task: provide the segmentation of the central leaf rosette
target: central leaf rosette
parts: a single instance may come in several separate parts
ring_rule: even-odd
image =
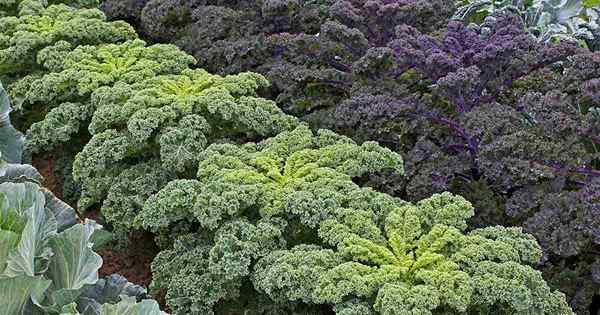
[[[358,145],[348,138],[322,129],[314,136],[307,126],[303,125],[294,130],[284,133],[260,143],[238,146],[230,144],[214,144],[199,154],[198,180],[182,180],[172,182],[156,196],[151,197],[136,220],[142,227],[154,229],[166,226],[190,213],[204,228],[215,229],[223,220],[242,214],[267,218],[289,216],[299,219],[302,224],[314,228],[323,220],[333,215],[336,210],[360,195],[364,195],[365,191],[352,182],[352,178],[385,169],[403,170],[401,157],[371,141]],[[165,212],[175,214],[171,218]]]

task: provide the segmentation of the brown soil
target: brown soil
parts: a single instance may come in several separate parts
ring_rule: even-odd
[[[98,207],[93,207],[93,208],[86,210],[84,216],[85,218],[93,220],[103,225],[104,225],[104,220],[101,215],[100,208]]]
[[[53,153],[46,153],[45,155],[36,157],[32,159],[32,164],[40,173],[44,179],[43,186],[51,191],[60,199],[62,199],[62,184],[59,180],[55,175],[54,170],[54,160]]]
[[[138,232],[130,237],[130,246],[125,250],[116,250],[108,248],[101,249],[98,253],[103,258],[103,264],[99,272],[99,276],[102,277],[116,273],[122,275],[134,284],[141,285],[147,288],[152,280],[151,263],[159,251],[153,239],[152,234]],[[160,292],[152,296],[159,304],[161,309],[169,314],[170,310],[166,305],[165,296],[166,292]],[[94,211],[90,213],[99,216],[99,211]]]
[[[159,251],[153,240],[152,235],[148,233],[135,233],[130,237],[131,245],[128,249],[122,251],[106,248],[99,251],[103,259],[103,264],[99,272],[101,277],[117,273],[127,278],[130,282],[147,287],[151,283],[152,275],[150,266],[153,259]]]

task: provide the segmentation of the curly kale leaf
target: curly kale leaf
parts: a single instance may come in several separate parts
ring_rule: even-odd
[[[319,283],[319,279],[327,270],[339,265],[343,262],[343,257],[338,253],[330,249],[325,249],[315,245],[299,245],[287,250],[273,251],[263,258],[259,260],[255,267],[256,272],[252,276],[252,280],[256,288],[258,288],[272,299],[279,302],[292,301],[302,301],[306,303],[312,303],[311,295],[313,291],[317,289]]]
[[[282,222],[275,220],[264,220],[253,224],[245,220],[237,219],[226,223],[216,232],[212,241],[195,234],[182,235],[175,242],[173,248],[160,252],[153,262],[152,267],[154,276],[152,284],[153,290],[166,289],[167,293],[166,297],[167,303],[175,314],[213,314],[213,306],[221,300],[230,300],[238,297],[242,286],[242,280],[250,274],[253,263],[259,258],[274,250],[282,248],[285,244],[282,240],[283,227]]]
[[[0,0],[0,16],[12,16],[39,15],[47,6],[63,4],[75,8],[96,8],[100,1],[98,0]]]
[[[157,160],[151,160],[144,163],[139,163],[130,167],[124,166],[115,169],[115,175],[97,179],[94,183],[98,185],[106,184],[103,188],[107,188],[105,201],[102,204],[101,211],[107,222],[111,223],[114,229],[118,233],[125,233],[132,229],[134,219],[138,213],[140,213],[145,202],[151,195],[157,192],[171,180],[175,179],[175,174],[171,171],[163,168]],[[80,204],[90,203],[84,198],[90,198],[85,195],[79,201]],[[91,188],[97,188],[96,185]]]
[[[388,46],[394,50],[400,70],[414,69],[436,83],[434,91],[449,101],[458,113],[469,112],[472,108],[494,101],[498,94],[512,85],[515,80],[536,70],[562,60],[580,50],[571,42],[562,42],[557,45],[538,43],[527,34],[514,16],[502,16],[489,23],[489,32],[485,34],[469,28],[467,25],[457,22],[450,22],[446,32],[441,39],[428,36],[409,26],[401,26],[396,29],[396,37]]]
[[[123,42],[137,38],[135,31],[131,26],[122,21],[112,22],[107,22],[103,13],[97,9],[77,9],[64,5],[53,5],[34,15],[26,15],[15,17],[8,17],[0,18],[0,75],[28,73],[43,67],[39,53],[44,49],[50,49],[54,46],[61,46],[76,47],[80,45],[94,45]]]
[[[111,86],[119,82],[133,83],[162,74],[179,73],[195,63],[194,59],[174,46],[160,44],[149,46],[142,40],[133,40],[120,44],[109,44],[97,46],[86,45],[78,47],[68,54],[61,62],[61,68],[52,73],[46,75],[40,79],[32,82],[26,97],[28,102],[52,102],[63,101],[68,98],[77,97],[87,97],[98,88],[104,86]]]
[[[542,185],[529,186],[516,192],[508,201],[507,206],[511,211],[511,215],[529,215],[523,225],[526,231],[534,235],[539,241],[544,250],[543,271],[545,276],[555,287],[559,288],[569,296],[570,303],[576,312],[584,314],[590,310],[594,297],[600,287],[600,279],[594,275],[598,269],[597,256],[595,252],[600,244],[598,233],[600,226],[597,218],[600,212],[600,198],[598,198],[598,186],[600,182],[598,178],[591,179],[578,191],[571,191],[565,190],[566,179],[562,177],[548,184]]]
[[[90,131],[95,134],[110,128],[118,129],[127,124],[130,131],[138,127],[133,121],[143,120],[150,110],[168,107],[180,117],[193,114],[200,115],[210,122],[213,130],[204,132],[219,135],[231,132],[249,136],[255,133],[262,136],[271,135],[295,125],[295,119],[282,113],[272,102],[257,97],[257,90],[270,86],[263,76],[253,73],[244,73],[222,77],[210,74],[202,69],[186,70],[177,75],[159,76],[133,84],[118,84],[111,88],[103,88],[96,91],[92,97],[93,105],[97,110],[90,125]]]
[[[28,152],[36,153],[49,150],[58,144],[69,140],[74,133],[86,127],[95,109],[90,102],[90,95],[97,89],[104,86],[111,86],[119,82],[134,83],[160,74],[179,73],[195,62],[193,58],[171,45],[159,45],[147,46],[141,39],[118,44],[110,44],[98,46],[81,46],[61,57],[59,69],[31,81],[26,88],[19,88],[26,91],[23,107],[28,108],[22,115],[26,115],[32,111],[46,110],[54,108],[45,119],[32,125],[27,137],[31,140],[27,147]],[[55,58],[55,54],[48,54],[48,58]]]
[[[104,1],[100,4],[100,8],[106,15],[110,20],[122,20],[126,21],[137,29],[139,29],[139,20],[141,13],[141,11],[148,1],[149,0],[123,0],[121,1]]]
[[[73,103],[63,103],[49,111],[44,120],[33,124],[27,132],[27,137],[26,148],[29,154],[47,150],[59,143],[63,143],[67,142],[84,127],[86,122],[89,121],[91,114],[89,104]]]

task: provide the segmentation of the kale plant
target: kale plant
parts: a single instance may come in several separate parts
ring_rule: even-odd
[[[339,314],[400,314],[404,312],[437,312],[442,310],[460,312],[535,312],[541,314],[572,314],[563,294],[551,290],[533,266],[543,254],[533,237],[522,233],[519,228],[491,227],[466,233],[467,219],[473,215],[473,207],[464,198],[445,193],[412,204],[355,184],[352,180],[365,174],[391,169],[402,172],[402,161],[398,155],[371,142],[358,145],[349,139],[324,130],[315,134],[303,126],[259,143],[211,145],[202,155],[196,180],[174,180],[147,201],[134,222],[157,233],[165,248],[153,262],[153,290],[167,289],[167,302],[175,314],[218,314],[227,305],[239,303],[249,296],[267,297],[273,303],[287,307],[328,307]],[[253,293],[246,283],[250,280],[257,292]]]
[[[147,197],[159,190],[171,179],[190,177],[196,172],[199,159],[206,147],[212,143],[228,141],[236,142],[240,139],[261,139],[293,128],[299,123],[295,117],[284,114],[272,101],[257,97],[257,89],[268,87],[269,83],[263,76],[253,73],[244,73],[222,77],[210,74],[203,69],[191,70],[187,69],[177,75],[166,75],[150,77],[137,83],[118,83],[113,86],[96,89],[92,96],[91,107],[96,109],[92,114],[89,129],[93,136],[91,140],[77,156],[74,165],[74,177],[82,186],[82,196],[79,203],[82,210],[103,200],[102,213],[115,228],[126,231],[133,226],[133,219]]]
[[[48,112],[43,119],[32,124],[27,132],[26,150],[31,154],[53,150],[57,145],[69,141],[74,134],[86,129],[95,110],[90,100],[93,92],[103,86],[112,86],[120,82],[133,83],[162,74],[172,74],[179,73],[195,62],[193,58],[171,45],[157,45],[147,46],[142,40],[133,40],[120,44],[108,44],[97,46],[86,45],[80,46],[64,55],[60,54],[49,54],[40,59],[45,64],[49,64],[49,72],[38,78],[31,80],[24,79],[16,84],[15,93],[23,96],[23,115],[33,112]]]
[[[106,22],[104,14],[99,9],[77,9],[64,5],[54,5],[40,11],[34,15],[23,15],[0,18],[0,76],[24,76],[58,63],[49,56],[57,57],[65,54],[79,45],[93,45],[124,42],[124,41],[136,39],[137,35],[131,26],[123,22]]]
[[[104,1],[103,7],[108,16],[114,19],[123,18],[119,13],[124,12],[128,20],[138,21],[143,35],[158,42],[168,41],[177,45],[197,58],[200,66],[213,73],[230,74],[245,71],[252,71],[264,74],[273,85],[270,94],[286,109],[300,114],[318,108],[329,107],[348,97],[355,80],[352,65],[364,55],[368,48],[385,45],[391,38],[397,25],[409,24],[425,32],[431,32],[444,25],[454,10],[454,4],[450,1],[425,1],[419,0],[401,1],[329,0],[307,1],[285,0],[208,2],[169,0],[135,1],[134,9],[144,4],[142,9],[121,11],[116,9],[121,6],[121,1]]]
[[[64,4],[74,8],[96,8],[100,1],[98,0],[0,0],[0,17],[7,16],[32,15],[37,15],[47,7],[50,5]]]

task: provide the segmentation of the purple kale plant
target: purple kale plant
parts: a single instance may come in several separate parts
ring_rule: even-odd
[[[522,21],[513,16],[502,16],[488,22],[488,33],[483,34],[459,22],[453,21],[448,24],[446,33],[440,38],[424,35],[412,26],[401,26],[396,28],[396,37],[388,46],[394,50],[399,71],[403,72],[412,68],[434,83],[433,91],[448,100],[458,113],[465,113],[479,105],[495,102],[499,94],[512,86],[514,81],[528,74],[562,60],[577,51],[576,44],[569,42],[564,42],[557,45],[547,45],[534,41],[523,29]]]

